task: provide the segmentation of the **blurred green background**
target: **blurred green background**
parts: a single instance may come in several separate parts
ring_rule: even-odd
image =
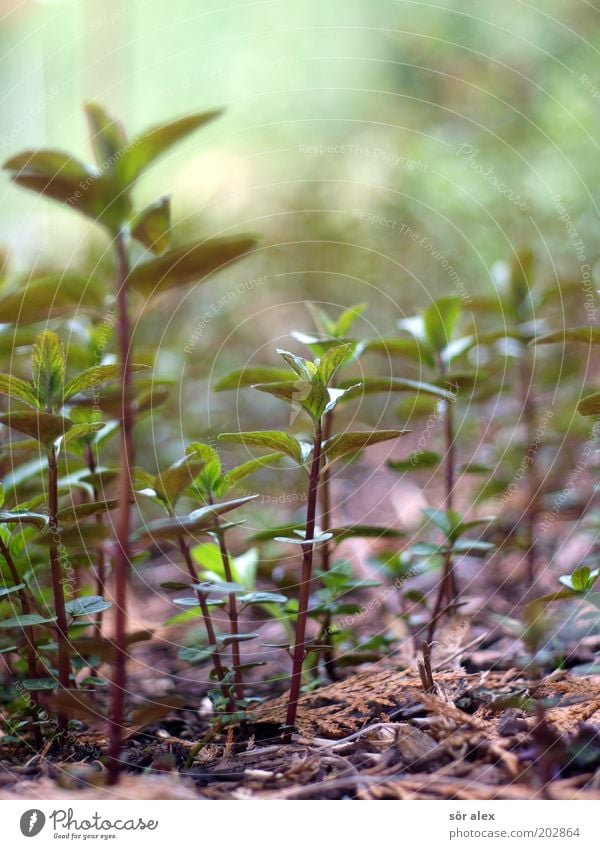
[[[436,3],[382,0],[272,0],[228,3],[203,0],[135,0],[10,2],[2,1],[0,148],[2,158],[25,148],[49,146],[90,158],[82,103],[95,99],[121,117],[130,135],[151,124],[185,113],[224,104],[227,115],[171,152],[136,189],[140,205],[172,192],[177,240],[248,230],[262,235],[260,251],[203,286],[164,298],[139,315],[137,342],[157,355],[157,373],[178,378],[177,409],[189,412],[184,441],[195,429],[248,426],[247,410],[257,401],[208,393],[211,378],[246,363],[275,362],[274,348],[286,341],[290,329],[313,327],[302,302],[308,298],[339,307],[369,301],[359,332],[369,336],[393,334],[397,319],[427,305],[434,296],[459,293],[467,311],[471,298],[494,291],[502,277],[497,261],[509,262],[524,245],[537,253],[536,278],[546,285],[580,281],[597,256],[599,175],[597,138],[600,121],[600,14],[597,3],[569,0],[490,3],[444,0]],[[103,233],[78,216],[1,181],[0,242],[14,271],[102,266],[110,257]],[[570,302],[567,325],[587,324],[591,317],[582,295]],[[271,426],[286,424],[287,411],[276,409]]]

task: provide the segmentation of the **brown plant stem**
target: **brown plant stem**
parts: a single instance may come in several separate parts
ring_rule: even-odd
[[[199,590],[195,590],[200,607],[209,645],[218,647],[215,629],[207,602],[206,595]],[[186,564],[188,572],[195,584],[199,581],[192,558],[188,542],[182,537],[178,537],[178,543]],[[218,648],[216,647],[212,657],[214,672],[218,679],[222,682],[225,675],[223,664]],[[227,688],[221,683],[221,689],[225,698],[228,698]]]
[[[105,558],[104,551],[101,543],[96,552],[96,594],[104,597],[106,576],[105,571]],[[97,466],[96,457],[92,446],[86,442],[85,452],[87,467],[91,474],[95,473]],[[95,617],[94,628],[94,634],[96,638],[100,638],[102,634],[102,621],[103,613],[99,612]],[[96,514],[96,523],[101,527],[104,523],[102,513]],[[93,501],[99,501],[99,491],[95,485],[93,488]],[[92,675],[96,675],[96,670],[92,668]]]
[[[326,647],[323,653],[323,665],[328,678],[332,681],[337,680],[337,671],[331,631],[332,615],[328,611],[323,618],[320,640]],[[331,524],[331,502],[330,471],[329,467],[325,467],[321,475],[319,491],[321,506],[321,515],[320,520],[323,533],[329,532]],[[324,572],[329,571],[331,564],[331,541],[327,540],[322,543],[321,554],[321,567]],[[332,435],[333,421],[333,411],[329,411],[324,415],[323,434],[323,443],[327,441]]]
[[[69,689],[70,680],[70,657],[68,637],[68,624],[66,611],[62,570],[57,541],[59,534],[56,515],[58,510],[58,471],[56,449],[51,445],[48,449],[48,502],[49,524],[49,545],[52,587],[54,606],[56,617],[56,630],[58,650],[58,679],[60,688]],[[67,728],[67,716],[63,713],[58,713],[57,717],[58,727],[62,732]]]
[[[299,605],[296,623],[295,640],[292,656],[293,664],[283,739],[283,743],[290,743],[294,729],[301,687],[302,669],[306,654],[306,631],[312,571],[314,546],[313,542],[316,520],[316,512],[322,451],[322,422],[320,418],[315,425],[313,451],[308,490],[305,541],[303,548],[302,574],[300,588]]]
[[[34,679],[38,677],[37,668],[37,657],[35,645],[35,628],[32,626],[23,629],[27,648],[27,668],[29,678]],[[0,551],[8,567],[12,579],[16,585],[22,583],[15,564],[9,549],[0,536]],[[21,589],[18,593],[22,612],[24,616],[30,614],[31,610],[30,602],[25,589]],[[42,740],[39,725],[34,726],[34,732],[37,745],[41,744]],[[35,691],[30,694],[34,705],[38,706],[40,701],[39,694]],[[33,715],[36,719],[35,707],[32,712]]]
[[[116,548],[114,562],[114,593],[115,607],[114,630],[115,657],[110,697],[108,781],[112,785],[118,781],[121,765],[120,759],[123,733],[125,692],[127,683],[126,656],[127,591],[130,566],[131,490],[131,470],[134,464],[133,437],[134,418],[130,358],[131,331],[128,310],[128,288],[127,281],[129,266],[126,238],[121,230],[115,238],[117,269],[117,337],[119,360],[122,370],[121,434],[119,464],[118,493],[119,501],[116,520]]]
[[[453,542],[447,537],[441,578],[435,603],[427,634],[427,642],[432,643],[438,623],[443,614],[455,604],[459,594],[455,573],[451,547]],[[445,450],[444,479],[445,487],[443,505],[443,509],[447,511],[453,510],[454,497],[456,451],[455,446],[454,417],[452,403],[449,399],[443,402],[445,406],[443,418]],[[438,365],[440,377],[444,379],[447,373],[446,365],[440,356]]]
[[[239,701],[244,698],[244,692],[241,667],[241,654],[239,641],[233,640],[231,645],[232,659],[232,663],[234,671],[234,690],[236,699]],[[233,582],[233,576],[230,558],[225,539],[224,531],[220,527],[216,533],[221,557],[224,569],[225,577],[227,582]],[[239,634],[239,625],[237,605],[235,594],[228,595],[228,614],[230,621],[231,629],[231,633],[235,636]],[[220,525],[217,518],[217,526]]]
[[[519,383],[522,413],[527,433],[527,447],[526,456],[529,461],[526,469],[527,501],[523,520],[527,583],[530,593],[536,579],[536,563],[537,559],[536,536],[536,527],[538,511],[537,505],[539,484],[535,464],[537,445],[532,441],[534,432],[536,428],[536,403],[531,389],[532,379],[532,369],[530,353],[526,346],[522,346],[522,350],[519,359]]]

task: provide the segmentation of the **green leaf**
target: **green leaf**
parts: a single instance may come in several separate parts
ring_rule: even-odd
[[[102,525],[95,524],[91,525],[70,525],[60,529],[60,542],[73,554],[79,553],[89,555],[90,551],[98,548],[111,534],[110,528]],[[50,540],[50,536],[48,532],[44,532],[33,539],[32,542],[38,545],[48,546]]]
[[[277,604],[283,604],[289,601],[287,597],[279,593],[263,592],[252,592],[238,597],[238,602],[243,605],[260,604],[270,603]]]
[[[168,504],[174,505],[183,492],[194,480],[201,471],[205,463],[200,458],[196,459],[189,454],[163,472],[157,475],[154,480],[154,488],[158,497]]]
[[[240,482],[262,468],[278,461],[284,455],[280,452],[276,452],[252,459],[229,470],[224,476],[225,491],[232,488]]]
[[[447,400],[453,400],[455,396],[448,390],[430,383],[408,379],[389,377],[367,377],[355,388],[349,388],[348,397],[352,397],[379,392],[414,392],[420,394],[430,395]],[[354,381],[343,381],[339,384],[343,387],[348,386]]]
[[[107,500],[92,502],[88,502],[71,507],[64,508],[58,511],[56,518],[60,524],[71,524],[93,515],[114,510],[118,505],[118,499]]]
[[[122,123],[106,112],[98,103],[86,103],[84,109],[88,122],[92,146],[97,164],[101,169],[105,169],[111,165],[116,156],[127,144],[126,135]]]
[[[492,543],[479,540],[461,539],[452,543],[451,550],[457,553],[475,555],[493,550],[496,546]]]
[[[8,524],[12,523],[31,524],[39,528],[45,527],[48,522],[48,517],[45,515],[27,511],[0,511],[0,523],[4,523]]]
[[[232,643],[249,641],[257,638],[260,635],[257,633],[239,633],[237,634],[233,634],[221,635],[217,638],[220,645],[226,646]]]
[[[350,331],[355,322],[365,310],[367,307],[367,303],[360,303],[352,306],[348,309],[342,312],[338,318],[332,335],[339,338],[347,335]]]
[[[311,381],[316,372],[316,365],[309,360],[282,349],[277,348],[277,352],[289,366],[292,371],[302,380]],[[288,372],[286,380],[290,381],[290,376]]]
[[[305,462],[305,452],[300,442],[282,431],[263,431],[232,433],[228,433],[220,434],[218,438],[222,440],[241,444],[245,446],[249,446],[253,445],[270,449],[284,454],[294,460],[301,465]]]
[[[130,212],[129,198],[121,189],[110,172],[99,174],[67,154],[52,150],[26,151],[11,158],[3,164],[4,169],[10,171],[12,180],[18,185],[63,203],[107,227],[112,232],[116,232],[128,217]]]
[[[213,387],[214,391],[222,391],[251,386],[257,383],[265,383],[276,382],[289,379],[289,372],[287,369],[272,367],[250,367],[232,372],[219,379]]]
[[[237,583],[224,581],[214,582],[216,581],[206,581],[192,584],[192,588],[193,588],[206,595],[212,594],[223,595],[233,595],[242,594],[245,592],[245,588]],[[175,600],[175,603],[181,603],[183,600]]]
[[[214,646],[194,647],[184,647],[180,648],[177,654],[178,658],[189,663],[202,663],[210,659],[218,647],[213,645]]]
[[[64,388],[63,397],[64,404],[73,396],[97,386],[101,385],[113,380],[120,380],[122,371],[120,364],[105,364],[91,367],[85,370],[67,382]],[[132,373],[135,373],[147,370],[150,366],[139,364],[130,364],[129,368]]]
[[[63,448],[78,440],[82,440],[90,444],[94,442],[94,437],[107,427],[103,422],[91,422],[73,425],[65,435],[63,441]]]
[[[131,221],[131,236],[155,254],[159,255],[164,253],[169,248],[171,223],[170,200],[169,196],[165,196],[144,209]]]
[[[177,539],[183,535],[213,531],[217,526],[219,516],[247,503],[255,499],[257,495],[252,495],[217,504],[209,505],[194,511],[187,516],[162,519],[151,522],[142,530],[132,536],[132,540],[140,547],[158,539]]]
[[[40,408],[50,412],[61,404],[65,374],[66,362],[63,344],[59,337],[51,331],[45,331],[37,337],[32,350],[32,370],[33,384]]]
[[[567,328],[551,332],[537,337],[532,340],[533,344],[570,343],[585,343],[589,345],[600,345],[600,327],[596,326],[587,326],[589,327]]]
[[[434,366],[435,362],[430,350],[416,338],[386,338],[370,340],[366,342],[364,350],[368,352],[372,352],[381,354],[387,357],[400,357],[419,364],[424,364],[430,367]]]
[[[172,121],[154,126],[133,139],[116,164],[117,173],[126,186],[134,182],[146,168],[175,144],[194,131],[220,116],[222,109],[213,109],[205,112],[192,114]]]
[[[577,405],[577,409],[580,414],[588,416],[600,416],[600,392],[595,392],[583,398]]]
[[[33,679],[25,679],[21,682],[24,688],[29,691],[41,691],[56,690],[58,687],[58,680],[54,678],[37,678]]]
[[[0,598],[2,598],[13,593],[18,592],[25,588],[27,584],[21,583],[15,586],[7,587],[0,587]]]
[[[396,539],[406,536],[404,532],[395,528],[357,524],[352,526],[331,528],[330,531],[335,542],[339,543],[347,539],[354,538]]]
[[[461,311],[461,300],[456,296],[448,296],[437,299],[423,312],[423,319],[425,335],[430,346],[436,353],[441,354],[449,344]]]
[[[24,402],[35,409],[39,409],[38,399],[34,388],[31,383],[10,375],[0,373],[0,393]]]
[[[155,259],[140,263],[131,271],[128,280],[131,286],[145,298],[152,297],[170,289],[202,282],[211,274],[223,268],[231,262],[239,259],[253,250],[256,245],[256,240],[248,235],[210,239],[203,242],[184,246],[170,251]]]
[[[71,428],[72,422],[68,419],[48,413],[40,412],[13,412],[0,414],[0,423],[26,434],[45,444],[51,443],[64,434]]]
[[[56,621],[56,617],[45,617],[38,614],[29,614],[25,615],[17,616],[1,621],[0,622],[0,629],[23,628],[44,624],[51,623]]]
[[[65,609],[73,617],[93,615],[104,611],[108,609],[112,606],[112,602],[107,601],[100,596],[86,596],[79,598],[70,600],[65,603]]]
[[[295,545],[307,545],[308,543],[317,544],[328,541],[333,538],[333,534],[330,531],[325,533],[321,533],[316,535],[309,540],[305,540],[304,536],[292,537],[278,536],[273,538],[275,541]],[[295,531],[295,533],[304,533],[304,531]]]
[[[328,387],[336,374],[343,365],[351,359],[355,348],[351,345],[343,344],[332,347],[328,350],[316,361],[317,367],[315,378]]]
[[[389,430],[380,430],[382,431],[360,432],[348,432],[334,436],[324,443],[323,448],[327,456],[328,465],[344,456],[355,453],[369,446],[398,438],[409,433],[409,431]]]
[[[8,293],[0,299],[0,314],[3,323],[22,324],[44,321],[64,315],[71,315],[85,311],[97,313],[102,310],[105,299],[105,290],[101,280],[73,272],[65,272],[60,274],[50,274],[23,282],[16,291]]]
[[[255,384],[253,388],[274,396],[291,404],[295,404],[305,410],[314,421],[318,420],[324,413],[332,400],[330,392],[325,385],[317,382],[299,379],[295,381],[284,381],[275,383]]]
[[[420,470],[433,468],[439,465],[441,458],[437,453],[430,451],[415,451],[404,460],[394,461],[388,461],[387,466],[394,471],[401,472],[409,472],[415,470]]]

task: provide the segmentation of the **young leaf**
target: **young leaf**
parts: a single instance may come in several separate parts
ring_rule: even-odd
[[[32,384],[17,377],[0,373],[0,393],[24,402],[35,409],[39,409],[38,399],[34,388]]]
[[[271,603],[276,604],[283,604],[287,602],[288,598],[282,594],[267,592],[252,592],[238,597],[238,602],[243,605]]]
[[[26,434],[45,444],[51,443],[70,429],[72,422],[68,419],[48,413],[40,412],[16,412],[0,414],[0,423]]]
[[[0,511],[0,523],[10,524],[13,523],[31,524],[41,529],[48,523],[48,517],[45,515],[32,512],[15,510],[16,511]]]
[[[113,380],[119,380],[121,377],[121,366],[118,364],[106,364],[93,366],[85,370],[67,382],[64,389],[62,402],[66,403],[71,397],[85,391]],[[144,371],[150,368],[146,365],[136,364],[131,364],[129,367],[132,373]]]
[[[36,625],[47,624],[56,621],[56,617],[47,617],[37,614],[27,614],[14,617],[0,621],[0,629],[24,628]]]
[[[289,380],[289,370],[281,368],[271,367],[249,367],[232,372],[219,379],[213,387],[214,391],[221,391],[241,388],[251,386],[257,383],[268,383]]]
[[[332,400],[330,393],[326,386],[318,381],[299,380],[293,381],[285,381],[276,383],[260,384],[254,384],[253,389],[270,394],[289,403],[296,404],[307,412],[315,422],[323,415]]]
[[[51,331],[44,331],[36,340],[32,349],[32,370],[33,384],[37,397],[39,407],[49,412],[60,406],[64,383],[66,361],[63,345],[58,336]]]
[[[42,151],[26,151],[11,158],[3,164],[4,169],[10,171],[13,182],[20,186],[44,195],[59,202],[63,203],[107,227],[112,232],[116,232],[123,224],[130,214],[130,203],[127,195],[123,193],[110,172],[99,175],[72,157],[59,151],[44,150]]]
[[[112,602],[107,601],[100,596],[86,596],[79,598],[70,600],[65,603],[65,609],[73,617],[93,615],[104,611],[108,609],[112,606]]]
[[[409,472],[415,470],[419,470],[433,468],[439,465],[441,458],[437,453],[429,451],[417,451],[409,455],[405,460],[397,461],[388,461],[387,466],[394,471],[401,472]]]
[[[390,440],[396,439],[410,432],[409,431],[389,430],[381,430],[383,431],[363,432],[348,432],[334,436],[325,442],[323,447],[327,456],[328,464],[349,454],[353,454],[371,445]]]
[[[118,499],[93,502],[88,502],[59,510],[56,515],[57,521],[62,524],[70,524],[75,523],[87,517],[116,509],[118,505]]]
[[[219,516],[255,499],[257,495],[253,495],[217,504],[212,504],[194,511],[187,516],[162,519],[157,520],[148,524],[145,529],[133,535],[132,539],[140,546],[146,545],[157,539],[177,539],[183,535],[213,531],[216,529]]]
[[[218,647],[213,645],[214,646],[194,647],[184,647],[180,648],[177,654],[178,658],[189,663],[202,663],[210,659]]]
[[[26,588],[26,584],[22,583],[14,586],[8,587],[0,587],[0,598],[4,598],[6,596],[16,592],[20,592],[22,589]]]
[[[64,272],[59,274],[49,274],[23,282],[16,291],[8,293],[0,299],[0,315],[4,323],[22,324],[43,321],[63,315],[70,315],[84,311],[95,313],[101,312],[105,299],[105,290],[101,280],[73,272]]]
[[[199,113],[193,114],[165,123],[154,126],[133,139],[125,152],[119,159],[116,166],[120,178],[126,186],[134,182],[147,167],[176,143],[194,131],[223,114],[221,109],[215,109]]]
[[[589,327],[568,328],[551,332],[537,337],[532,340],[534,344],[567,343],[585,343],[591,345],[600,345],[600,327],[596,326],[587,326]]]
[[[170,212],[170,198],[166,196],[141,211],[131,222],[131,236],[155,254],[159,255],[164,253],[169,248],[171,223]]]
[[[328,387],[335,375],[339,370],[351,357],[353,353],[353,345],[342,344],[331,348],[321,356],[317,362],[317,369],[314,377]]]
[[[342,312],[337,321],[332,335],[338,338],[346,336],[350,331],[355,322],[365,310],[367,307],[367,303],[359,303]]]
[[[204,465],[203,461],[199,459],[195,459],[188,454],[188,455],[154,478],[154,488],[158,497],[165,502],[171,505],[175,504],[177,500],[183,492],[194,480],[201,471]]]
[[[302,445],[299,441],[282,431],[258,431],[256,432],[226,433],[220,434],[218,438],[226,441],[238,443],[246,446],[254,445],[270,449],[284,454],[294,460],[301,466],[305,461],[305,458]]]
[[[348,388],[348,398],[378,392],[412,392],[425,394],[448,400],[453,400],[454,396],[449,390],[427,382],[391,377],[365,377],[356,388],[350,388],[352,381],[342,381],[340,385]]]
[[[248,236],[237,236],[210,239],[198,244],[187,245],[170,251],[155,259],[140,263],[132,270],[128,278],[130,285],[146,299],[171,289],[202,282],[211,274],[221,269],[231,262],[239,259],[253,250],[256,245],[256,240]]]
[[[233,595],[242,594],[245,592],[245,588],[237,583],[224,581],[216,582],[212,581],[191,584],[193,588],[204,594]],[[175,603],[182,603],[181,599],[175,601]]]
[[[110,166],[118,154],[126,145],[127,141],[124,129],[120,121],[109,115],[98,103],[87,103],[84,107],[89,126],[93,151],[99,168],[104,169]]]
[[[224,474],[224,480],[225,492],[255,472],[262,468],[278,461],[284,455],[280,452],[272,453],[250,460],[231,469]]]
[[[461,311],[461,302],[457,296],[449,296],[436,299],[423,313],[424,330],[429,345],[437,354],[441,354],[450,342],[454,330]]]

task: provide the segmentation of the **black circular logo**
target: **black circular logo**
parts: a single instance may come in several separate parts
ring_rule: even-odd
[[[23,835],[29,837],[33,837],[39,834],[42,830],[45,824],[45,815],[40,809],[30,809],[23,813],[20,819],[20,828]]]

